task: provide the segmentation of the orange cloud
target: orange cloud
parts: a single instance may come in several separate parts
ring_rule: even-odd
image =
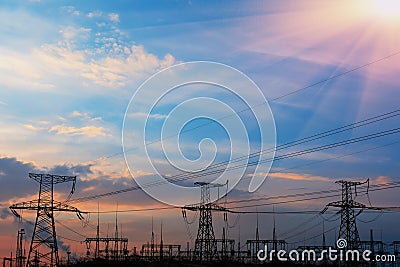
[[[50,132],[56,132],[56,134],[61,135],[74,136],[81,135],[90,137],[101,136],[105,137],[106,136],[110,136],[112,135],[105,132],[103,127],[91,126],[85,126],[80,128],[71,126],[67,126],[63,124],[60,125],[56,125],[51,127],[49,131]]]
[[[371,183],[376,184],[381,184],[390,183],[391,181],[391,179],[389,177],[385,176],[379,176],[377,177],[371,181]]]
[[[35,126],[31,124],[24,124],[23,127],[29,130],[38,131],[46,129],[44,128]]]
[[[329,177],[310,175],[312,174],[308,174],[288,173],[278,172],[268,173],[268,177],[273,178],[282,179],[286,179],[302,181],[330,181]],[[251,177],[255,174],[249,174],[246,176]],[[264,173],[262,173],[258,175],[267,175]]]
[[[327,177],[320,176],[316,176],[309,174],[304,174],[290,173],[286,173],[278,172],[276,173],[271,173],[267,176],[274,178],[297,180],[304,181],[329,181],[329,178]]]

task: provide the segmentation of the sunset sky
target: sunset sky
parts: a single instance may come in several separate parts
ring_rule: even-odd
[[[276,128],[276,144],[283,144],[399,109],[400,89],[400,5],[394,1],[195,1],[93,1],[3,0],[0,5],[0,182],[0,257],[15,251],[17,230],[22,227],[27,228],[29,242],[34,218],[34,212],[23,212],[24,221],[20,224],[7,208],[14,203],[37,198],[38,184],[27,176],[29,172],[42,172],[63,175],[78,175],[75,198],[122,189],[136,185],[134,178],[152,179],[152,171],[144,167],[140,136],[142,129],[134,124],[149,115],[149,141],[157,140],[160,129],[171,111],[180,103],[194,97],[213,97],[239,111],[245,106],[236,98],[212,87],[183,87],[167,96],[153,114],[132,113],[130,117],[130,139],[137,147],[127,152],[137,167],[128,170],[122,151],[123,120],[130,100],[141,84],[152,75],[175,64],[193,61],[211,61],[228,65],[247,75],[258,87],[269,102]],[[372,184],[400,181],[400,137],[400,133],[274,162],[269,177],[255,193],[247,192],[253,168],[247,169],[242,180],[229,196],[228,200],[241,199],[338,189],[339,185],[333,182],[342,179],[362,181],[369,178]],[[237,155],[245,155],[257,148],[262,142],[251,116],[244,112],[240,116],[248,130],[249,151],[241,144],[232,148],[221,125],[200,119],[179,127],[189,129],[179,140],[184,156],[194,161],[203,153],[218,148],[213,163],[226,161],[232,151]],[[189,240],[180,209],[120,213],[118,218],[123,234],[131,240],[128,248],[139,247],[150,239],[152,217],[158,234],[163,221],[164,242],[186,245]],[[166,207],[140,190],[130,192],[93,201],[70,203],[84,211],[96,211],[98,202],[102,211],[112,211],[101,215],[102,234],[113,235],[116,210]],[[313,237],[305,243],[320,244],[323,221],[333,215],[276,215],[278,237],[294,243]],[[85,252],[84,237],[94,236],[97,214],[90,214],[90,225],[84,227],[74,214],[59,214],[56,220],[76,231],[79,235],[58,224],[57,228],[63,252],[69,247],[78,256]],[[359,216],[358,225],[361,239],[369,239],[369,229],[375,229],[377,239],[383,238],[385,242],[400,240],[399,213],[365,213]],[[277,156],[399,127],[399,116],[276,152]],[[399,187],[358,196],[357,201],[378,206],[399,206]],[[328,202],[341,200],[339,195],[334,197],[273,206],[276,211],[322,210]],[[230,238],[238,239],[240,225],[241,243],[255,235],[255,214],[240,216],[238,225],[230,229]],[[159,145],[150,154],[163,176],[170,177],[180,173],[158,153]],[[260,215],[260,236],[271,239],[272,215]],[[341,222],[338,215],[334,221],[325,221],[325,229],[337,227],[327,234],[328,242],[334,242]],[[304,229],[315,226],[304,233],[293,229],[293,218],[300,223],[316,216]],[[220,114],[217,106],[192,106],[192,111]],[[61,201],[68,195],[70,184],[56,187],[56,197]],[[222,214],[215,214],[215,233],[220,238],[222,231]],[[173,159],[178,153],[167,141],[164,148],[169,149]],[[248,97],[256,102],[259,96],[248,90]],[[258,206],[258,211],[272,211],[270,206]],[[194,237],[197,229],[194,223],[190,228]],[[212,139],[214,143],[207,141],[198,146],[203,138]],[[232,225],[237,216],[229,215]],[[255,211],[255,206],[241,210]],[[259,123],[266,123],[271,120],[263,118]],[[359,70],[340,75],[361,66]],[[184,119],[180,112],[175,119]],[[188,180],[186,186],[197,180]],[[148,96],[154,93],[149,87]],[[287,94],[305,88],[293,94]]]

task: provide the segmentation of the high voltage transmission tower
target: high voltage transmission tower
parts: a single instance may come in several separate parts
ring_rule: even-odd
[[[372,207],[368,207],[365,205],[354,200],[357,195],[357,186],[367,183],[369,186],[369,179],[365,180],[367,181],[361,182],[347,181],[341,180],[336,182],[337,184],[341,184],[342,190],[342,197],[341,201],[332,202],[327,204],[326,208],[322,212],[322,213],[326,211],[329,207],[336,207],[341,208],[340,212],[341,216],[341,221],[339,233],[339,238],[344,238],[347,242],[347,249],[360,249],[360,239],[356,223],[356,217],[360,214],[363,209],[377,209]],[[356,215],[355,211],[356,209],[360,209]],[[368,192],[368,186],[367,188],[367,194]]]
[[[9,207],[15,216],[20,217],[16,210],[33,210],[37,212],[34,228],[27,261],[27,267],[34,266],[39,266],[39,263],[52,267],[59,266],[58,248],[55,224],[54,213],[58,211],[65,212],[75,212],[79,219],[83,219],[81,212],[76,208],[69,205],[64,202],[54,201],[54,185],[68,182],[72,182],[72,187],[70,193],[70,197],[75,190],[76,176],[64,176],[45,174],[37,174],[29,173],[29,177],[39,183],[39,190],[38,199],[14,204]]]
[[[210,192],[210,188],[215,187],[221,187],[226,185],[219,184],[215,184],[203,182],[197,182],[194,184],[201,187],[201,200],[199,205],[190,205],[183,207],[183,213],[184,219],[186,215],[185,210],[198,211],[200,212],[199,223],[197,237],[195,242],[194,259],[202,261],[212,261],[217,253],[217,243],[215,237],[212,220],[212,211],[226,211],[227,209],[214,203],[211,203]]]

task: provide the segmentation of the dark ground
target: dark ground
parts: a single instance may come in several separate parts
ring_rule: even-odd
[[[286,263],[278,262],[259,264],[248,264],[236,262],[196,262],[174,261],[153,262],[141,261],[123,261],[117,262],[101,260],[95,260],[97,261],[78,262],[69,266],[84,267],[107,267],[133,267],[140,266],[147,267],[200,267],[207,266],[230,267],[240,267],[261,266],[280,266],[284,267],[287,266],[291,267],[298,266],[305,266],[303,267],[312,266],[317,266],[312,264],[304,264]],[[323,267],[324,265],[320,264],[318,266]],[[337,266],[335,265],[325,265],[327,266]]]

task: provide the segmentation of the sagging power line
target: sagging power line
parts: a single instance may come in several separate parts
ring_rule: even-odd
[[[400,128],[393,128],[393,129],[381,131],[358,137],[311,148],[297,151],[277,156],[273,159],[267,159],[259,161],[257,159],[253,161],[242,164],[236,165],[226,169],[225,168],[219,169],[219,167],[223,167],[223,163],[227,163],[227,161],[210,165],[209,167],[199,172],[189,176],[185,173],[175,175],[169,178],[169,182],[176,182],[195,179],[239,168],[247,167],[256,165],[256,164],[286,159],[300,156],[320,151],[356,143],[399,133],[400,132]],[[394,117],[400,115],[400,109],[374,116],[360,121],[316,134],[277,146],[276,148],[270,148],[259,152],[250,154],[242,157],[250,157],[248,159],[255,157],[261,153],[269,152],[273,149],[277,151],[322,138],[347,131]],[[142,188],[138,186],[131,187],[111,192],[78,198],[69,200],[72,202],[82,202],[119,194],[141,189]],[[146,187],[159,186],[167,182],[154,182],[142,186]],[[241,157],[237,159],[232,159],[233,161],[243,158]]]

